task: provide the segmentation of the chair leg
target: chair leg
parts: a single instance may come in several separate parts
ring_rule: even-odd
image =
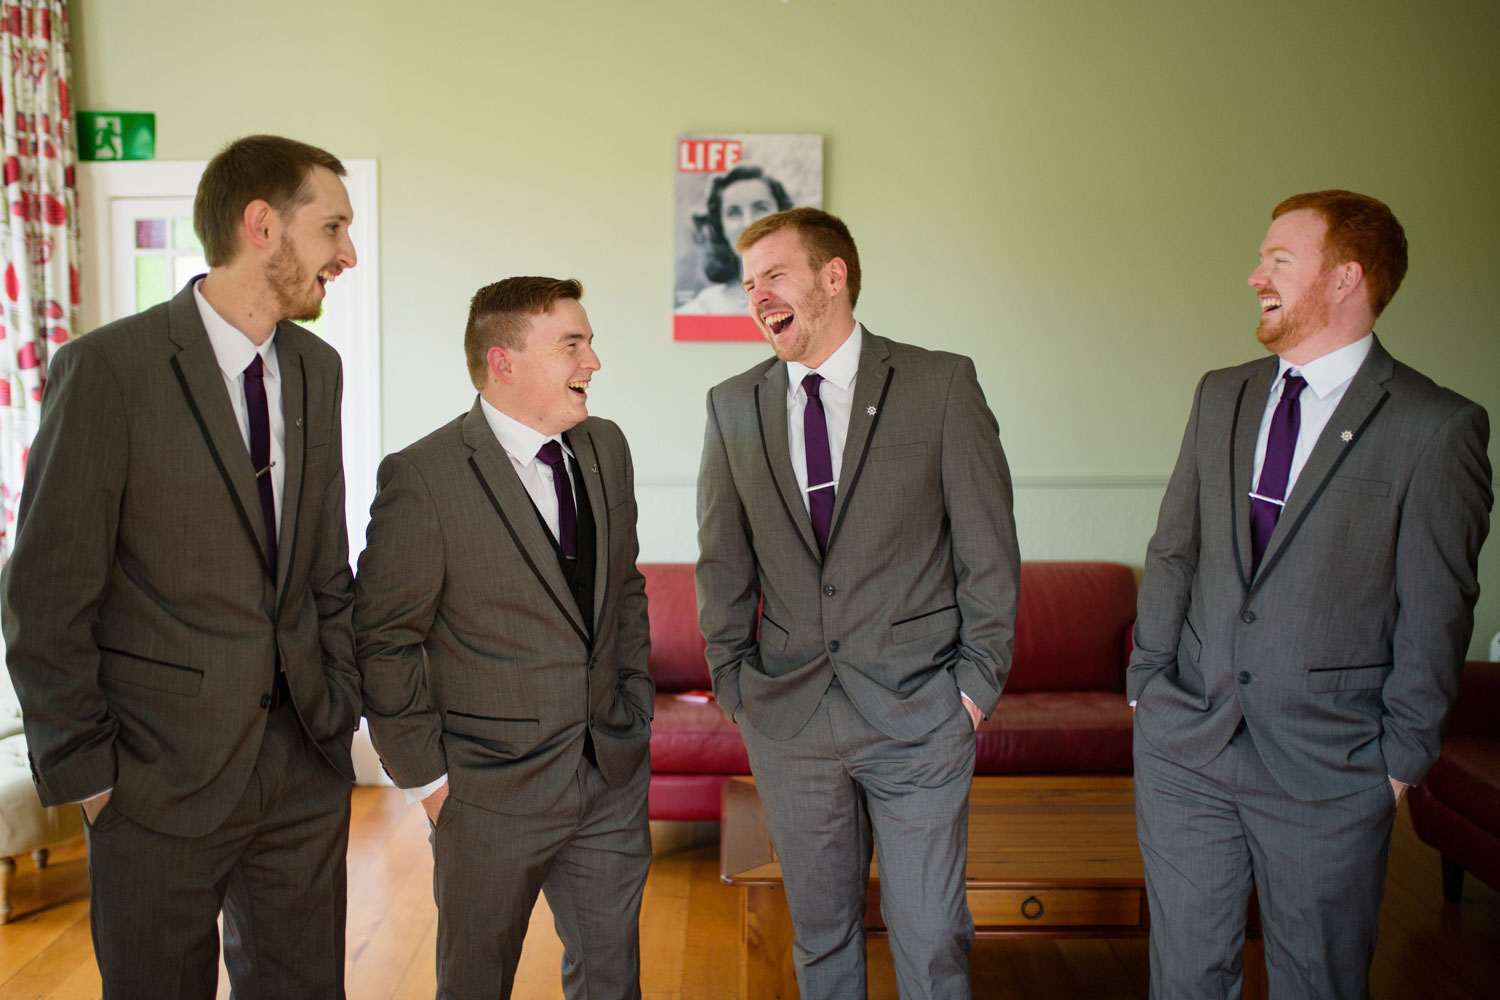
[[[50,852],[49,848],[43,847],[33,851],[31,855],[35,866],[38,870],[46,868],[49,862],[50,856]]]
[[[13,877],[16,869],[16,863],[13,858],[7,857],[0,860],[0,924],[9,923],[12,911],[9,896]]]
[[[1443,891],[1445,900],[1456,903],[1460,901],[1464,871],[1460,865],[1444,854],[1441,859]]]

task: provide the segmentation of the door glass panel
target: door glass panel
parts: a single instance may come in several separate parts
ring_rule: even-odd
[[[164,248],[166,231],[165,220],[159,219],[137,219],[135,225],[135,248]]]
[[[168,260],[163,256],[144,256],[136,258],[136,309],[140,311],[165,301],[170,297],[168,282]]]
[[[202,250],[201,244],[194,230],[193,219],[189,218],[179,218],[172,220],[172,244],[175,249]]]

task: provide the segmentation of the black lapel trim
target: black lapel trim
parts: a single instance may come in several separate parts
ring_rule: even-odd
[[[179,362],[175,355],[170,362],[188,405],[204,438],[213,461],[225,484],[239,517],[257,552],[263,567],[274,583],[276,568],[269,565],[266,554],[247,512],[241,503],[229,473],[214,445],[212,437],[202,414],[197,406]]]
[[[759,430],[766,467],[771,479],[772,487],[780,502],[793,531],[815,562],[822,563],[822,556],[814,549],[808,545],[797,525],[796,518],[789,507],[776,480],[776,475],[765,434],[765,423],[761,409],[759,386],[754,395],[757,426]]]
[[[474,458],[470,456],[467,461],[485,494],[500,517],[517,550],[548,595],[557,606],[566,621],[587,648],[591,648],[591,641],[574,621],[563,602],[548,584],[540,569],[530,557],[525,547],[521,542],[502,506],[490,488]]]
[[[1236,509],[1238,486],[1235,481],[1235,471],[1237,466],[1236,442],[1242,404],[1249,380],[1242,382],[1230,425],[1230,443],[1228,473],[1230,480],[1230,487],[1228,494],[1230,508],[1229,517],[1232,529],[1231,540],[1237,571],[1247,596],[1250,588],[1250,579],[1243,564],[1238,538],[1239,526],[1239,517]]]
[[[885,403],[894,373],[894,368],[888,367],[885,380],[877,407],[877,412],[868,435],[853,477],[849,481],[849,488],[845,493],[839,519],[831,528],[827,547],[830,552],[849,511],[854,490],[858,484],[871,444],[878,429],[878,423],[885,412]]]
[[[595,531],[596,561],[602,557],[604,564],[604,578],[606,582],[606,594],[595,596],[600,606],[594,627],[594,633],[596,637],[601,634],[608,600],[608,581],[611,580],[610,550],[613,546],[607,543],[601,546],[597,530]],[[601,496],[604,501],[604,512],[603,517],[606,527],[606,537],[613,536],[608,523],[610,506],[605,475],[600,470],[598,477]],[[588,439],[590,448],[594,455],[594,464],[599,462],[599,450],[590,433],[584,432],[583,436]],[[576,460],[576,449],[574,449],[574,461],[579,470],[579,486],[583,489],[588,488],[583,479],[585,474],[581,464]]]
[[[1367,417],[1353,433],[1353,437],[1340,452],[1295,522],[1290,526],[1282,543],[1269,559],[1260,566],[1246,596],[1246,603],[1290,546],[1293,538],[1344,461],[1369,425],[1390,397],[1388,392],[1375,405]]]
[[[286,559],[289,578],[294,565],[301,533],[298,529],[298,520],[300,516],[300,509],[306,494],[308,450],[305,440],[302,449],[300,479],[302,486],[298,492],[298,511],[293,513],[290,523],[292,531],[292,543]],[[308,401],[308,376],[304,366],[302,381],[302,410],[304,426],[298,430],[306,435],[306,424],[309,420]],[[289,589],[283,580],[278,601],[276,616],[278,620],[287,599]],[[286,522],[286,511],[282,511],[282,522]]]

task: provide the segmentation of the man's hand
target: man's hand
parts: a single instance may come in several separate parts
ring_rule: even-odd
[[[80,805],[90,826],[92,826],[100,813],[112,796],[112,789],[81,801]]]
[[[439,814],[449,794],[449,783],[445,782],[420,802],[430,821],[435,825]]]
[[[971,719],[974,728],[976,731],[983,719],[983,714],[975,702],[971,700],[968,696],[961,693],[961,697],[963,704]]]
[[[1399,805],[1410,786],[1393,777],[1389,777],[1389,782],[1395,798],[1396,804]]]

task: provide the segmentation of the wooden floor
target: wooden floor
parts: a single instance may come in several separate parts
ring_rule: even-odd
[[[435,917],[431,896],[431,859],[423,814],[391,789],[362,788],[355,790],[349,859],[348,996],[353,1000],[402,1000],[433,997]],[[1500,894],[1469,878],[1461,905],[1441,901],[1438,856],[1415,838],[1404,804],[1396,827],[1373,979],[1373,995],[1384,1000],[1427,998],[1488,1000],[1500,993]],[[643,990],[647,1000],[718,1000],[735,996],[737,980],[738,891],[719,883],[715,825],[658,824],[653,828],[657,852],[642,904]],[[50,866],[40,872],[22,858],[13,889],[14,919],[0,929],[0,1000],[83,1000],[101,995],[89,937],[86,866],[81,840],[59,847]],[[1037,942],[979,941],[970,958],[976,998],[1130,998],[1146,996],[1147,960],[1144,940],[1072,940]],[[518,1000],[561,998],[557,972],[562,953],[543,900],[533,917],[515,993]],[[871,941],[871,998],[896,1000],[888,947],[881,940]],[[221,975],[220,998],[229,994]]]

